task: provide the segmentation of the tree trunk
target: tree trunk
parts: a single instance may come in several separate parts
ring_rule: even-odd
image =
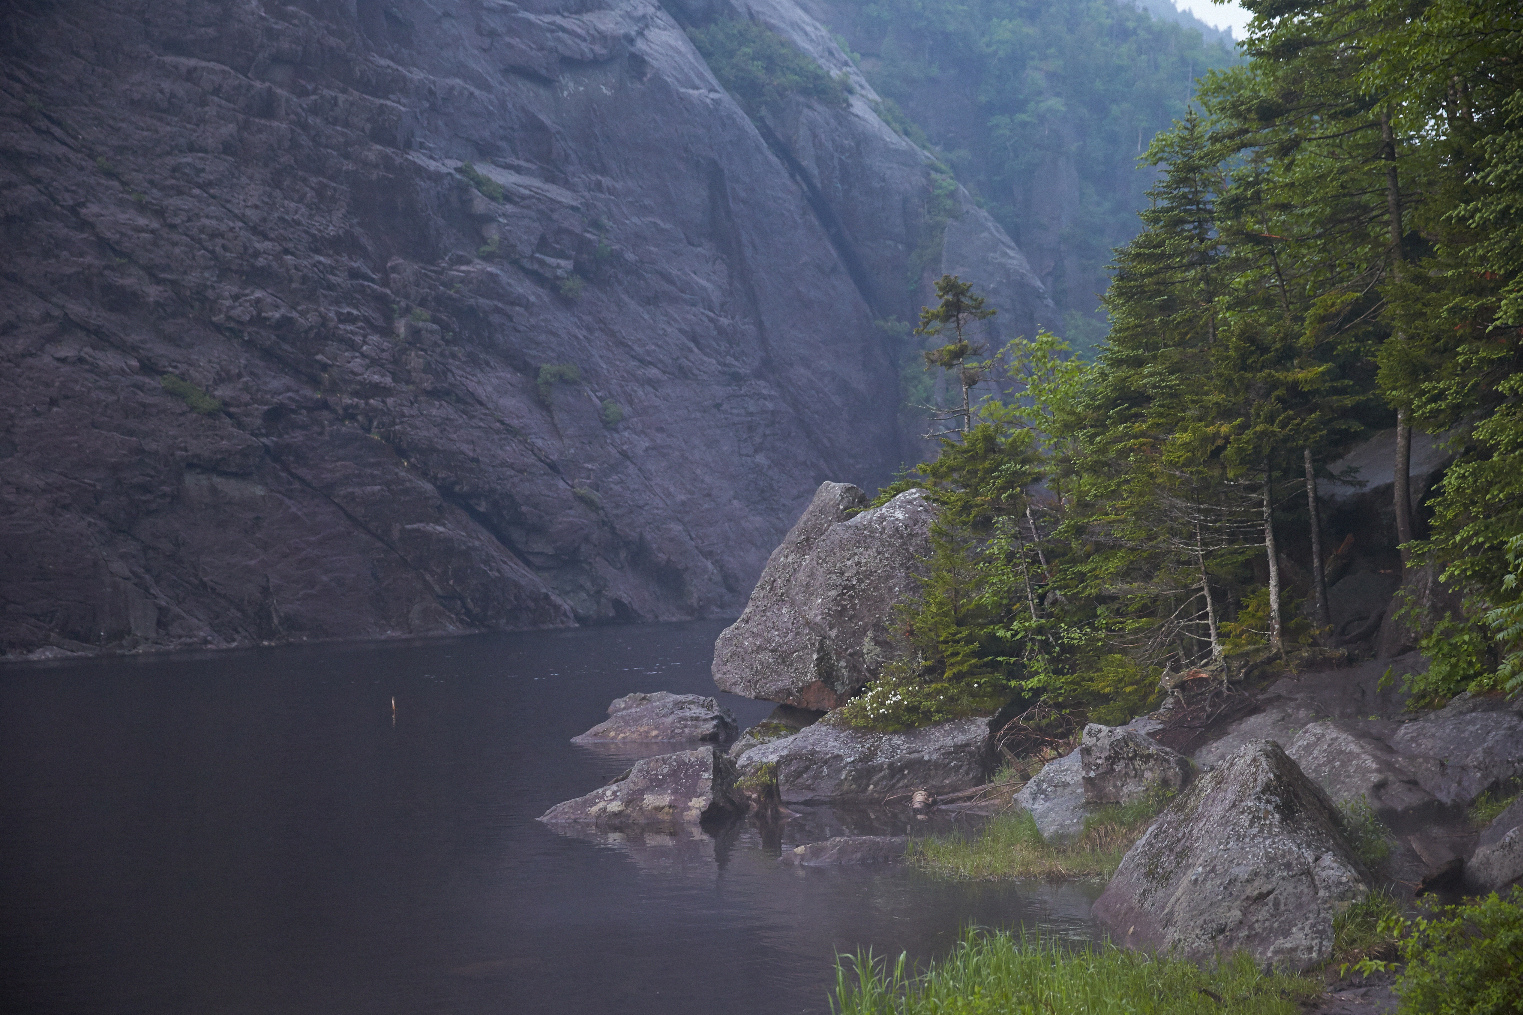
[[[1213,661],[1220,663],[1224,654],[1220,643],[1216,615],[1207,572],[1204,560],[1203,544],[1199,521],[1195,521],[1196,553],[1202,589],[1205,599],[1211,648]]]
[[[1396,160],[1397,156],[1394,136],[1390,120],[1390,111],[1388,107],[1381,115],[1380,123],[1384,148],[1383,156],[1386,163],[1386,184],[1389,224],[1392,253],[1393,276],[1399,281],[1404,260],[1399,184]]]
[[[1407,545],[1413,538],[1410,496],[1410,463],[1411,433],[1409,411],[1406,407],[1399,407],[1397,413],[1397,424],[1395,462],[1393,479],[1395,516],[1398,542],[1401,546],[1401,554],[1404,566],[1410,557]]]
[[[1264,532],[1269,574],[1269,636],[1271,649],[1283,653],[1283,641],[1280,602],[1280,580],[1273,520],[1273,497],[1271,473],[1266,464],[1263,502]]]
[[[1323,628],[1330,627],[1331,622],[1327,591],[1321,532],[1321,523],[1311,448],[1305,448],[1304,460],[1311,540],[1312,575],[1315,599],[1315,615],[1318,625]]]

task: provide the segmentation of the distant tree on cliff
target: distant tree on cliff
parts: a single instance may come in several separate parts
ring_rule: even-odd
[[[983,377],[983,366],[969,358],[983,354],[986,350],[982,345],[969,341],[964,329],[973,322],[990,318],[998,312],[994,308],[985,308],[985,298],[973,292],[971,283],[964,283],[956,275],[944,274],[934,285],[939,302],[936,307],[921,307],[920,326],[915,329],[916,334],[926,336],[940,336],[949,325],[957,336],[954,342],[924,353],[925,364],[938,367],[955,374],[961,386],[962,408],[958,414],[934,416],[935,419],[953,419],[960,415],[962,419],[962,433],[967,434],[972,428],[972,409],[969,392]]]

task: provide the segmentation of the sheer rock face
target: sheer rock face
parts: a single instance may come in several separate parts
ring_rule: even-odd
[[[845,518],[847,511],[867,503],[860,490],[844,484],[825,483],[782,544],[774,551],[741,617],[721,634],[716,644],[713,672],[716,684],[725,691],[810,709],[833,709],[848,700],[880,672],[895,650],[889,635],[895,607],[917,594],[916,578],[930,549],[929,532],[937,512],[923,490],[908,490],[882,506]]]
[[[676,619],[735,610],[790,518],[825,474],[879,481],[901,457],[897,375],[874,318],[912,315],[907,297],[889,314],[883,293],[903,292],[931,189],[925,161],[855,98],[850,111],[795,109],[811,158],[771,144],[718,84],[673,19],[649,0],[511,4],[399,0],[389,5],[313,0],[298,7],[190,0],[152,7],[108,1],[23,6],[8,14],[0,48],[9,76],[0,91],[0,178],[9,261],[0,286],[0,461],[0,644],[10,653],[390,636],[559,625],[594,619]],[[853,214],[869,226],[887,206],[904,211],[891,236],[841,230]],[[879,187],[861,159],[891,150],[907,167]]]
[[[616,782],[578,798],[555,805],[537,820],[548,824],[586,826],[602,831],[623,831],[694,826],[740,812],[744,804],[734,790],[736,771],[734,763],[716,747],[703,748],[648,758],[635,763],[629,773]]]
[[[572,739],[573,743],[593,743],[617,741],[681,742],[710,743],[725,746],[735,739],[739,728],[734,716],[711,697],[663,692],[649,693],[637,692],[614,700],[607,709],[610,718]]]
[[[1242,948],[1263,965],[1302,970],[1323,961],[1332,953],[1334,916],[1340,906],[1366,894],[1366,876],[1352,856],[1333,805],[1273,740],[1250,743],[1219,767],[1207,773],[1166,810],[1126,856],[1093,910],[1118,941],[1132,947],[1177,951],[1184,956],[1201,961]]]
[[[947,722],[897,733],[868,732],[836,726],[826,719],[794,735],[752,748],[737,760],[742,774],[756,774],[766,765],[773,766],[779,797],[785,803],[842,803],[880,804],[893,797],[907,805],[914,790],[924,790],[936,796],[980,785],[990,777],[991,761],[987,720],[974,718]]]

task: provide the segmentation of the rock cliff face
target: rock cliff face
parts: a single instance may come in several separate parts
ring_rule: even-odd
[[[646,0],[224,2],[101,2],[13,5],[0,28],[0,222],[8,256],[0,280],[0,642],[7,653],[421,634],[619,619],[669,619],[736,610],[791,519],[826,475],[874,483],[901,459],[895,370],[874,320],[903,278],[903,262],[873,252],[914,246],[928,186],[865,188],[866,166],[914,157],[868,110],[853,106],[851,131],[800,104],[786,145],[770,141],[720,87],[670,14]],[[851,218],[911,223],[901,238],[843,232]],[[972,227],[973,242],[1001,251],[1013,279],[1022,261],[1007,237]],[[1016,317],[1045,298],[1030,288],[993,294]]]

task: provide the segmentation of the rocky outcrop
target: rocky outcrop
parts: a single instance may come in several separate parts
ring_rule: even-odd
[[[934,175],[926,157],[885,127],[862,90],[845,110],[818,110],[802,100],[773,124],[752,121],[719,86],[676,22],[650,0],[557,4],[440,3],[245,5],[196,0],[142,12],[124,0],[89,5],[23,5],[5,19],[0,115],[9,268],[0,280],[0,460],[0,643],[11,653],[391,636],[716,614],[737,608],[785,526],[823,474],[876,482],[900,459],[897,374],[875,318],[914,315],[906,277],[917,249],[943,237],[923,269],[998,264],[1011,282],[977,278],[1015,331],[1043,305],[1013,245],[971,207],[942,225],[926,219]],[[779,3],[770,18],[811,53],[839,52],[819,24]]]
[[[801,866],[831,866],[870,863],[891,863],[902,857],[906,851],[908,839],[903,836],[844,836],[799,846],[782,852],[780,862]]]
[[[823,720],[796,734],[750,749],[737,760],[742,774],[769,772],[776,783],[778,797],[784,804],[833,803],[881,804],[895,798],[907,807],[916,789],[939,795],[967,789],[987,781],[992,761],[986,720],[976,718],[951,721],[902,732],[888,733],[854,730]]]
[[[1031,814],[1044,840],[1063,843],[1082,834],[1086,817],[1102,806],[1127,803],[1176,791],[1188,781],[1194,771],[1188,759],[1152,740],[1147,734],[1162,724],[1151,718],[1138,718],[1122,728],[1087,724],[1078,749],[1048,763],[1014,795],[1014,801]]]
[[[1015,794],[1014,801],[1031,814],[1042,837],[1049,842],[1060,842],[1073,839],[1082,833],[1088,810],[1085,799],[1082,762],[1079,752],[1075,750],[1064,756],[1049,762]]]
[[[1184,787],[1194,773],[1189,759],[1157,743],[1138,729],[1088,724],[1085,729],[1079,750],[1084,796],[1088,805],[1127,804],[1157,794],[1174,794]]]
[[[779,705],[761,722],[743,732],[730,748],[729,753],[732,758],[737,758],[752,748],[793,734],[815,723],[827,713],[785,705]]]
[[[613,783],[578,798],[555,805],[537,820],[548,824],[585,826],[600,831],[623,831],[645,829],[669,829],[718,820],[741,811],[744,805],[734,790],[736,771],[733,761],[714,747],[657,756],[636,762],[629,772]]]
[[[733,715],[710,697],[663,692],[634,693],[615,700],[607,707],[610,718],[571,740],[575,743],[589,743],[613,741],[713,742],[723,748],[736,738],[738,727]]]
[[[1263,965],[1301,971],[1326,960],[1332,952],[1334,916],[1342,906],[1366,894],[1366,878],[1342,834],[1339,815],[1329,799],[1273,741],[1252,742],[1219,767],[1204,775],[1165,811],[1126,856],[1093,910],[1118,942],[1137,949],[1172,950],[1199,962],[1242,949]]]
[[[1481,835],[1474,853],[1464,868],[1466,885],[1472,890],[1479,892],[1505,892],[1509,886],[1523,882],[1523,797],[1520,797],[1488,825]]]
[[[929,553],[929,532],[937,510],[923,490],[906,491],[884,505],[847,517],[867,502],[860,490],[846,484],[825,483],[783,542],[773,552],[741,617],[718,637],[712,671],[717,686],[732,693],[813,709],[837,708],[875,677],[896,649],[889,635],[895,608],[917,594],[916,577]]]
[[[1337,802],[1364,800],[1390,827],[1403,831],[1448,818],[1456,819],[1480,794],[1523,775],[1523,720],[1516,705],[1466,694],[1437,712],[1403,723],[1343,719],[1312,722],[1291,739],[1285,750],[1311,779]]]

